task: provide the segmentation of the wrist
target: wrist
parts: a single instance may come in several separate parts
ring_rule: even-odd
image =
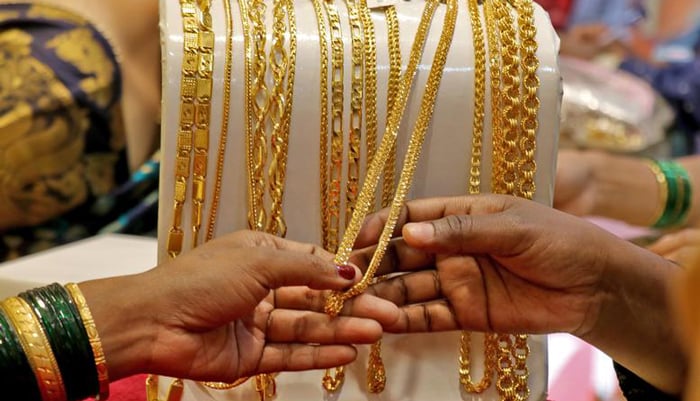
[[[155,341],[155,320],[152,312],[154,305],[157,301],[148,299],[147,291],[143,291],[144,287],[143,280],[133,279],[143,275],[137,275],[90,281],[81,283],[80,287],[86,299],[93,316],[102,344],[109,371],[110,380],[115,380],[145,371],[150,362],[152,345]]]

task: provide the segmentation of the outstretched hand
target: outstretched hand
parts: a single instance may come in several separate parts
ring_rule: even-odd
[[[350,344],[374,342],[382,336],[382,326],[394,323],[398,314],[396,306],[386,301],[367,295],[359,297],[346,305],[344,315],[333,320],[323,313],[325,290],[344,290],[360,279],[360,274],[355,267],[345,266],[339,268],[331,262],[332,256],[318,247],[294,242],[255,232],[240,232],[215,240],[141,275],[85,283],[81,285],[95,316],[102,337],[112,378],[140,372],[148,372],[198,380],[229,381],[259,373],[323,368],[347,364],[356,358],[356,351]],[[114,308],[114,301],[120,302],[120,308]]]

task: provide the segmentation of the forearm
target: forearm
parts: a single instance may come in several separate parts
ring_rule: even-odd
[[[671,318],[671,312],[668,300],[668,287],[680,270],[678,266],[658,256],[633,245],[620,241],[621,246],[615,247],[615,252],[610,254],[609,262],[600,289],[602,296],[597,322],[589,332],[580,334],[581,338],[605,352],[621,364],[655,387],[667,393],[676,395],[681,394],[686,375],[687,361],[681,349]]]

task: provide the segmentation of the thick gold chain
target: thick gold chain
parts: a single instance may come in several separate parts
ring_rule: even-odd
[[[349,127],[348,146],[348,153],[345,225],[349,222],[356,202],[359,190],[359,183],[361,152],[362,128],[363,118],[362,114],[364,82],[364,42],[362,25],[357,7],[356,0],[345,0],[350,28],[352,49],[351,58],[351,93]]]
[[[208,223],[206,237],[206,241],[211,240],[214,236],[220,199],[222,182],[229,123],[231,89],[232,67],[233,39],[233,19],[230,0],[222,0],[224,7],[226,22],[226,43],[224,73],[224,83],[221,126],[219,137],[219,145],[217,157],[216,174]]]
[[[384,9],[387,26],[388,35],[387,40],[389,56],[389,75],[387,87],[387,126],[390,115],[390,112],[393,108],[400,83],[401,65],[400,31],[398,17],[395,6],[391,5]],[[386,208],[390,205],[393,198],[395,187],[396,151],[396,144],[394,144],[389,154],[384,170],[381,205]]]
[[[493,193],[504,194],[506,193],[503,176],[505,172],[505,157],[504,159],[505,145],[503,135],[503,126],[501,113],[496,111],[501,109],[501,93],[500,89],[501,81],[501,54],[500,32],[498,26],[498,20],[492,0],[488,0],[484,2],[484,10],[487,32],[489,63],[490,89],[491,109],[491,131],[493,148],[492,155],[492,167],[491,190]]]
[[[341,20],[336,6],[333,0],[323,0],[323,6],[329,23],[331,43],[331,155],[329,181],[330,182],[327,194],[328,201],[326,217],[328,230],[325,241],[330,252],[336,252],[340,230],[340,211],[344,139],[343,129],[344,97],[344,47]],[[338,390],[344,381],[344,367],[334,368],[334,373],[327,369],[324,374],[322,381],[322,385],[326,391],[333,392]]]
[[[265,176],[264,172],[267,159],[267,149],[266,118],[268,98],[268,89],[265,81],[267,65],[267,59],[265,55],[266,39],[266,28],[264,20],[266,5],[264,0],[251,0],[248,11],[248,18],[252,36],[251,40],[253,64],[252,73],[252,88],[249,93],[252,110],[251,122],[252,126],[250,149],[251,153],[249,180],[249,203],[248,218],[249,228],[258,231],[263,231],[267,220],[264,202],[265,186]]]
[[[396,193],[391,205],[388,218],[367,271],[361,281],[345,292],[333,292],[326,301],[325,312],[335,317],[342,309],[344,301],[362,293],[372,281],[390,240],[411,183],[420,155],[426,132],[434,110],[435,103],[448,53],[452,42],[458,9],[456,0],[448,0],[443,28],[427,81],[426,88],[421,101],[421,108],[412,133]],[[390,149],[396,138],[416,69],[422,54],[423,44],[427,36],[428,24],[435,10],[435,0],[426,2],[426,7],[415,40],[408,69],[402,80],[397,99],[391,114],[390,122],[377,154],[371,164],[350,223],[344,235],[335,260],[339,264],[346,263],[362,223],[372,205],[380,174],[383,169]]]
[[[197,247],[199,240],[199,234],[203,218],[203,209],[206,189],[211,111],[211,103],[213,83],[214,54],[215,36],[213,29],[210,0],[197,0],[200,16],[198,37],[199,53],[199,58],[197,75],[194,138],[194,149],[192,195],[192,227],[192,246]]]
[[[468,191],[471,195],[480,193],[482,138],[484,124],[486,65],[485,43],[481,18],[477,0],[467,0],[472,30],[475,66],[474,83],[474,105],[472,135],[472,148],[470,172]],[[490,387],[492,378],[494,373],[491,353],[492,343],[490,334],[484,334],[484,347],[485,353],[483,377],[480,382],[474,383],[471,377],[470,364],[471,333],[463,331],[460,338],[460,346],[459,367],[460,382],[465,390],[470,393],[482,393]]]
[[[344,48],[341,23],[337,8],[332,0],[324,0],[323,5],[329,24],[331,43],[331,153],[328,195],[328,245],[329,252],[335,252],[338,246],[338,241],[340,230],[340,207],[341,193],[344,140],[343,127],[344,99]]]
[[[503,45],[501,53],[502,67],[502,74],[501,107],[504,124],[503,128],[505,169],[503,179],[506,193],[515,195],[518,191],[519,175],[517,168],[520,157],[518,143],[520,136],[520,126],[519,122],[520,112],[520,73],[519,50],[517,44],[517,30],[513,27],[514,19],[511,13],[511,8],[505,0],[495,0],[496,4],[494,8],[497,14],[501,41]]]
[[[269,60],[274,82],[272,90],[269,96],[270,104],[268,115],[272,121],[272,134],[270,142],[272,158],[268,173],[268,185],[271,199],[270,214],[266,232],[285,237],[287,228],[282,210],[286,175],[288,152],[289,132],[292,110],[296,60],[296,51],[297,43],[294,7],[290,0],[273,0],[273,37]],[[289,29],[289,53],[285,49],[285,32]]]
[[[199,60],[199,42],[198,38],[199,26],[197,14],[197,7],[194,0],[180,0],[180,6],[183,30],[183,59],[180,82],[180,110],[177,140],[175,167],[173,218],[169,231],[166,248],[169,256],[173,258],[181,253],[184,240],[184,232],[182,228],[182,217],[190,172],[193,132],[192,132],[195,121],[195,98],[197,91],[197,75]]]
[[[468,10],[470,16],[473,39],[474,58],[475,62],[474,83],[474,104],[472,134],[472,141],[470,175],[468,191],[472,194],[476,194],[480,192],[482,145],[482,139],[484,124],[485,83],[486,65],[485,44],[481,16],[478,5],[478,0],[467,0]]]
[[[536,170],[535,154],[536,140],[536,135],[538,127],[538,115],[540,103],[537,94],[540,83],[537,71],[539,64],[537,53],[538,45],[536,39],[536,28],[534,18],[534,9],[532,0],[518,0],[517,4],[519,23],[520,59],[523,75],[521,80],[524,91],[524,98],[521,104],[521,126],[524,134],[519,143],[520,147],[521,159],[517,169],[522,176],[518,196],[532,200],[535,190],[534,178]]]

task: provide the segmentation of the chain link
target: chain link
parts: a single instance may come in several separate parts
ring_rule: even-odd
[[[400,82],[401,66],[400,31],[396,9],[393,5],[385,8],[384,11],[387,24],[388,35],[387,40],[389,55],[389,75],[387,87],[387,125],[397,94]],[[396,144],[394,144],[390,150],[384,170],[381,204],[383,208],[390,205],[393,198],[396,182],[395,178],[396,160]]]

